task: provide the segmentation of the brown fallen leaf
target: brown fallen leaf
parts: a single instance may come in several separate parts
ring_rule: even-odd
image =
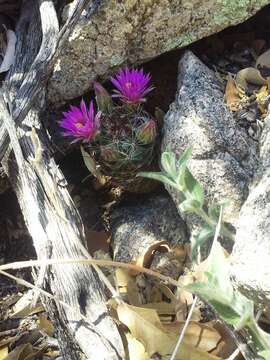
[[[217,330],[221,336],[221,340],[218,345],[216,349],[211,353],[218,356],[219,356],[223,359],[227,359],[236,349],[237,347],[235,344],[234,340],[228,331],[224,324],[219,321],[213,321],[208,323],[211,325],[212,323],[213,328]],[[236,360],[244,359],[240,353],[235,359]]]
[[[44,311],[44,307],[41,303],[37,303],[33,308],[32,303],[32,302],[34,294],[34,290],[29,290],[20,298],[14,306],[10,315],[10,318],[15,318],[13,319],[19,318],[23,318]]]
[[[10,336],[12,337],[8,337],[0,340],[0,348],[2,348],[8,345],[14,341],[14,339],[15,341],[17,337],[15,336]]]
[[[261,67],[263,67],[270,68],[270,49],[266,51],[259,56],[256,61],[256,68]]]
[[[150,267],[151,264],[155,253],[156,251],[161,252],[168,252],[170,251],[170,247],[168,243],[165,241],[159,241],[157,242],[145,249],[145,250],[144,254],[139,257],[135,262],[136,265],[144,267]]]
[[[115,284],[119,292],[122,296],[124,298],[126,297],[128,301],[131,305],[137,306],[141,305],[141,300],[138,287],[133,276],[131,276],[129,272],[125,269],[117,268],[115,272]]]
[[[269,83],[268,86],[265,86],[261,87],[259,91],[253,93],[255,94],[257,103],[262,114],[262,115],[266,115],[268,110],[269,98]],[[268,80],[269,82],[270,78],[267,78],[267,82]]]
[[[32,360],[34,359],[44,351],[42,350],[34,350],[32,345],[28,343],[29,344],[23,344],[18,346],[12,351],[11,351],[5,359],[6,360]]]
[[[210,352],[217,347],[218,344],[221,339],[221,336],[217,330],[213,328],[212,324],[208,325],[205,322],[204,324],[193,321],[192,320],[189,324],[185,333],[184,339],[186,344],[189,344],[199,348],[201,350],[208,352]],[[169,335],[173,335],[177,338],[185,325],[185,321],[177,321],[170,324],[165,324],[164,327]]]
[[[53,325],[51,321],[48,319],[46,315],[42,314],[40,314],[38,319],[39,327],[41,330],[45,331],[46,334],[50,336],[53,336],[55,330]]]
[[[8,354],[8,346],[3,346],[5,347],[1,347],[0,350],[0,360],[5,360]]]
[[[239,108],[239,104],[240,106],[241,99],[234,80],[231,76],[230,74],[226,85],[225,94],[225,101],[227,105],[231,111],[237,111]]]
[[[131,334],[127,334],[126,336],[128,344],[129,358],[131,360],[149,360],[149,357],[147,353],[143,344],[132,336]]]
[[[60,356],[60,351],[56,350],[48,350],[50,351],[45,351],[43,355],[50,358],[55,358],[59,356]]]
[[[193,283],[194,279],[192,274],[190,273],[185,275],[180,276],[179,280],[178,281],[180,286],[179,287],[176,292],[177,305],[176,308],[176,319],[179,321],[183,321],[187,318],[189,310],[194,300],[193,294],[189,292],[185,290],[184,291],[184,286]],[[195,321],[200,321],[202,318],[200,309],[196,307],[193,312],[192,315],[191,319]]]
[[[259,55],[263,49],[266,44],[266,41],[263,39],[255,39],[252,43],[251,45],[256,54]]]
[[[124,304],[120,304],[117,309],[117,313],[120,321],[128,327],[133,337],[143,344],[148,355],[150,357],[154,354],[158,354],[161,356],[166,356],[172,354],[176,344],[179,335],[171,334],[169,335],[163,327],[155,310],[135,307]],[[203,351],[192,345],[185,343],[185,337],[178,351],[176,358],[178,360],[208,360],[221,359],[204,351]]]
[[[250,68],[246,68],[239,71],[236,76],[235,81],[236,86],[241,88],[245,90],[246,92],[248,89],[248,85],[250,84],[258,86],[262,86],[267,84],[267,83],[266,79],[262,77],[259,70],[252,67],[248,67]]]

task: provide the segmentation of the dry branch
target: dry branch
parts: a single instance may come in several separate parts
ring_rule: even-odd
[[[45,109],[45,86],[54,62],[56,51],[60,51],[67,37],[78,19],[83,8],[89,1],[83,0],[79,1],[67,23],[60,32],[53,1],[49,0],[28,0],[23,2],[21,14],[16,31],[17,38],[16,59],[7,77],[0,100],[0,153],[3,158],[2,164],[14,187],[26,224],[31,235],[39,259],[52,257],[83,258],[84,254],[81,248],[84,238],[83,224],[68,192],[62,185],[65,180],[63,175],[50,155],[47,136],[40,121],[40,112]],[[97,358],[97,352],[100,359],[122,359],[124,351],[119,333],[107,310],[105,303],[106,299],[104,287],[96,271],[92,268],[83,267],[77,264],[69,265],[64,270],[56,264],[41,269],[40,285],[71,307],[64,307],[59,303],[43,298],[47,310],[55,323],[62,352],[64,359]],[[99,2],[92,2],[93,13],[97,10]],[[81,320],[81,313],[90,321]]]

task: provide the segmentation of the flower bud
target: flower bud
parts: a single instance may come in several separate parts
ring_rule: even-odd
[[[156,136],[156,124],[154,120],[149,120],[144,124],[139,127],[136,134],[137,138],[141,143],[146,144],[153,142]]]
[[[93,82],[93,85],[96,97],[96,100],[99,110],[106,113],[110,113],[111,109],[112,109],[113,105],[112,99],[110,95],[107,91],[101,84],[97,82]]]
[[[117,158],[117,153],[112,147],[106,146],[101,146],[100,149],[100,154],[103,160],[109,162],[113,162],[117,161],[118,157]]]

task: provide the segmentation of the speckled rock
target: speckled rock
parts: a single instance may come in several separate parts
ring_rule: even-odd
[[[181,155],[186,148],[191,146],[193,150],[193,155],[188,165],[192,173],[203,186],[206,193],[206,199],[208,203],[219,202],[226,199],[231,200],[224,212],[224,220],[233,224],[236,223],[241,206],[248,195],[248,186],[256,165],[256,143],[250,139],[244,130],[238,127],[231,113],[223,101],[224,90],[213,72],[209,69],[191,52],[187,50],[182,57],[179,63],[178,91],[175,99],[164,119],[163,138],[163,149],[169,146],[177,155]],[[169,188],[170,193],[177,204],[180,202],[179,195],[176,190]]]
[[[243,21],[250,17],[265,5],[269,3],[269,0],[223,0],[219,1],[209,0],[202,1],[196,0],[103,0],[100,10],[89,21],[87,11],[84,13],[69,39],[68,43],[60,54],[55,66],[49,86],[49,99],[52,104],[57,105],[71,99],[79,96],[89,89],[90,82],[97,77],[104,78],[116,68],[126,63],[137,64],[142,63],[163,53],[174,49],[183,47],[197,40]],[[64,8],[63,19],[67,16],[75,1]]]
[[[129,262],[143,255],[148,248],[159,241],[166,241],[172,245],[182,244],[188,240],[185,224],[179,215],[173,201],[166,195],[161,195],[146,199],[143,203],[139,203],[132,206],[124,206],[119,208],[113,212],[112,223],[112,240],[114,260],[119,261]]]
[[[270,163],[269,159],[270,149],[270,115],[265,120],[266,124],[263,131],[260,141],[260,165],[256,174],[252,188],[248,197],[241,210],[236,234],[235,243],[232,254],[231,261],[231,272],[236,285],[244,292],[258,303],[265,305],[270,309],[270,212]]]

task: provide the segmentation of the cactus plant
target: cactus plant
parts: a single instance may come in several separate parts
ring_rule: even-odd
[[[154,89],[149,84],[151,78],[149,74],[144,74],[143,70],[130,69],[126,68],[119,72],[116,76],[111,78],[111,82],[115,87],[112,97],[100,83],[95,82],[94,85],[98,110],[95,115],[92,101],[90,101],[89,111],[82,99],[80,107],[71,106],[69,111],[65,113],[60,125],[64,130],[64,135],[73,137],[73,141],[82,141],[84,155],[87,153],[98,172],[92,171],[95,176],[98,174],[107,176],[113,185],[117,185],[129,190],[136,188],[135,184],[143,180],[134,177],[139,170],[150,170],[154,159],[156,141],[157,137],[157,127],[156,120],[144,109],[143,105],[146,100],[145,96]]]

